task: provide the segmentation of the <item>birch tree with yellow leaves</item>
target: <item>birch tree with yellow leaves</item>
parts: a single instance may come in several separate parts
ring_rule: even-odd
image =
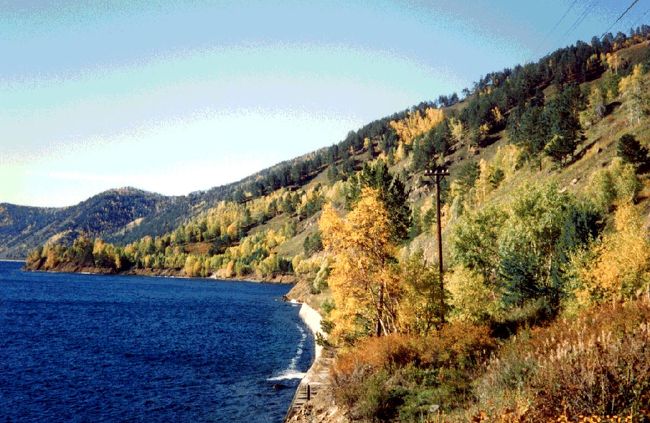
[[[395,248],[391,241],[390,221],[388,213],[376,190],[369,188],[364,188],[354,209],[344,218],[340,217],[336,211],[329,205],[324,208],[319,224],[325,249],[332,254],[334,260],[328,282],[331,289],[336,308],[331,312],[334,325],[332,337],[345,343],[351,343],[360,337],[373,333],[378,336],[395,332],[397,325],[396,318],[397,298],[400,289],[391,267],[394,262]]]
[[[390,122],[390,126],[395,132],[403,143],[410,145],[415,138],[427,132],[435,127],[445,119],[444,113],[441,109],[431,108],[426,108],[423,112],[417,111],[411,112],[405,119]]]

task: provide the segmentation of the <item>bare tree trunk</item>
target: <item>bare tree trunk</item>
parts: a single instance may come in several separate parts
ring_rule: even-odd
[[[382,335],[382,316],[384,297],[384,283],[382,282],[379,288],[378,298],[377,305],[377,314],[376,335],[378,337]]]

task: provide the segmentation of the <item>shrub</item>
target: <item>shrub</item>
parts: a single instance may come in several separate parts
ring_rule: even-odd
[[[487,327],[457,322],[449,325],[427,337],[416,337],[396,334],[383,337],[368,338],[358,343],[355,347],[339,356],[332,369],[332,378],[337,402],[345,406],[352,418],[385,421],[399,416],[400,421],[418,421],[436,405],[442,410],[449,410],[463,405],[473,398],[471,381],[480,370],[481,364],[496,345]]]
[[[589,310],[572,321],[560,320],[545,328],[538,328],[524,333],[512,339],[491,362],[485,375],[477,384],[477,394],[480,399],[478,408],[492,419],[514,410],[519,421],[540,422],[562,417],[570,421],[586,416],[631,416],[634,421],[646,413],[650,398],[650,301],[646,298],[615,307],[603,306]]]
[[[455,319],[476,322],[486,321],[492,315],[494,315],[498,308],[498,295],[486,285],[484,277],[480,273],[468,269],[462,266],[456,266],[452,272],[448,272],[446,277],[445,286],[450,293],[449,304],[451,307],[450,318]]]
[[[635,201],[638,194],[641,188],[641,184],[637,176],[633,165],[624,163],[620,158],[616,158],[608,168],[599,170],[593,174],[590,186],[592,187],[589,195],[602,211],[608,211],[613,204],[621,204]]]

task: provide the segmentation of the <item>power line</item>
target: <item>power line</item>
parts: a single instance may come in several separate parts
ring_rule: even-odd
[[[579,0],[574,0],[567,9],[561,17],[555,24],[551,29],[552,30],[548,31],[534,50],[537,53],[544,43],[548,38],[559,26],[577,3],[578,1]]]
[[[595,6],[598,0],[593,0],[588,4],[583,11],[574,22],[560,38],[560,41],[580,26],[587,17],[593,6]]]
[[[601,39],[604,38],[607,33],[626,15],[629,11],[639,0],[633,0],[633,1],[627,8],[605,32],[601,35]]]
[[[563,40],[569,34],[580,26],[588,16],[591,10],[600,0],[591,0],[573,23],[558,40],[559,41]],[[556,23],[547,33],[542,40],[534,50],[537,53],[544,43],[558,28],[564,20],[577,4],[578,0],[574,0]],[[600,37],[602,39],[639,1],[640,0],[633,0],[631,4],[621,14]],[[641,21],[650,11],[650,8],[642,14],[632,26],[634,29]]]
[[[650,8],[648,8],[631,26],[631,28],[636,28],[642,21],[645,16],[649,13],[650,13]]]

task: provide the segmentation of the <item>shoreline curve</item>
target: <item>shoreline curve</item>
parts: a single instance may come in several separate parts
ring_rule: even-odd
[[[297,387],[290,405],[287,411],[284,421],[301,421],[297,415],[307,403],[305,400],[305,393],[309,387],[314,395],[319,391],[322,386],[327,384],[328,370],[327,360],[323,354],[323,346],[317,344],[318,334],[324,337],[327,335],[321,329],[322,316],[313,308],[306,303],[291,299],[291,303],[300,303],[301,307],[299,311],[299,316],[314,335],[314,343],[315,347],[314,354],[314,359],[310,367],[304,375]]]
[[[301,303],[301,307],[299,311],[299,316],[312,333],[314,337],[315,350],[314,353],[314,360],[310,369],[312,368],[314,363],[319,359],[323,351],[323,347],[317,343],[317,338],[318,334],[325,336],[321,329],[322,316],[314,309],[306,303]]]

